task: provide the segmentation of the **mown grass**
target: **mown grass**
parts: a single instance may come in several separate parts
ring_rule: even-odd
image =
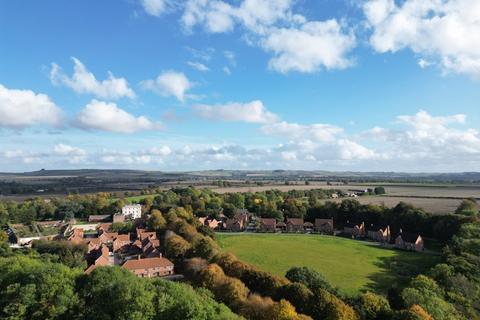
[[[430,255],[382,248],[371,243],[331,236],[311,235],[277,234],[218,234],[218,241],[223,250],[234,253],[239,259],[255,265],[261,269],[283,277],[287,270],[295,266],[305,266],[310,267],[320,272],[334,285],[347,294],[356,294],[365,290],[372,290],[383,294],[393,285],[404,285],[413,276],[424,271],[439,262],[439,257]]]

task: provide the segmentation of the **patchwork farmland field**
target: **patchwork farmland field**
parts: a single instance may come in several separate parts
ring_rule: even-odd
[[[220,245],[224,251],[232,252],[239,258],[264,270],[283,277],[287,270],[294,266],[305,266],[310,267],[322,273],[334,285],[339,287],[342,292],[349,294],[353,294],[363,290],[372,290],[384,293],[394,284],[403,284],[414,275],[424,271],[438,262],[440,258],[432,255],[386,249],[371,243],[331,236],[311,235],[277,234],[217,234]]]
[[[382,196],[369,196],[355,198],[363,204],[375,204],[384,205],[388,207],[393,207],[402,201],[424,209],[425,211],[437,214],[445,214],[454,212],[460,203],[462,199],[472,197],[480,200],[480,186],[472,185],[464,186],[460,185],[438,184],[393,184],[383,183],[340,185],[328,185],[324,183],[313,182],[309,185],[300,184],[298,185],[271,185],[247,187],[235,187],[213,188],[215,192],[221,193],[244,192],[255,192],[276,189],[283,191],[296,190],[325,189],[336,189],[346,191],[353,189],[362,189],[371,188],[380,185],[385,187],[387,194]],[[344,199],[336,199],[337,203]]]
[[[363,197],[354,198],[362,204],[371,204],[384,205],[387,207],[392,207],[396,206],[399,202],[403,202],[411,204],[416,207],[421,208],[428,212],[435,214],[444,214],[453,213],[461,202],[461,199],[441,198],[405,197],[383,196],[367,196]],[[340,202],[344,199],[336,199],[334,200],[328,200],[331,201]]]

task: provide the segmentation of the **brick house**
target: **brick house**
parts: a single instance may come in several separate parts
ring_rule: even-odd
[[[152,239],[150,237],[142,241],[142,248],[143,256],[147,258],[159,257],[163,256],[162,255],[159,248],[160,248],[160,240],[156,239]]]
[[[364,222],[357,224],[359,223],[351,223],[347,221],[347,223],[344,227],[344,233],[348,235],[350,235],[354,238],[361,238],[366,236],[366,233],[365,226]]]
[[[280,222],[276,224],[276,228],[282,232],[286,232],[286,228],[287,228],[286,224],[284,222]]]
[[[67,240],[72,242],[76,244],[79,244],[84,242],[84,230],[80,228],[75,228],[67,239]]]
[[[156,257],[154,258],[137,259],[127,260],[122,266],[122,267],[134,273],[138,277],[150,278],[155,277],[161,277],[171,275],[174,273],[174,264],[166,258],[160,257]]]
[[[131,243],[130,237],[130,233],[122,235],[118,235],[113,241],[113,252],[117,252],[121,250],[125,250]]]
[[[147,231],[144,229],[138,228],[136,229],[137,239],[141,241],[142,241],[148,238],[157,239],[156,232],[152,231]]]
[[[212,229],[218,229],[222,222],[221,221],[211,217],[209,217],[204,221],[204,225]]]
[[[89,253],[89,257],[87,257],[87,260],[93,261],[89,266],[84,272],[84,273],[89,274],[95,269],[100,266],[108,266],[112,264],[109,258],[110,253],[108,247],[104,245],[102,245],[100,249],[93,250]]]
[[[306,232],[310,232],[314,231],[314,224],[310,222],[305,222],[303,225],[305,233]]]
[[[113,243],[114,239],[118,237],[118,233],[116,232],[104,232],[100,234],[98,238],[103,243]]]
[[[424,241],[422,237],[420,235],[416,234],[400,232],[400,233],[395,239],[395,247],[399,249],[415,251],[420,252],[424,251]]]
[[[315,222],[314,229],[316,232],[330,234],[334,232],[334,224],[333,219],[315,219]]]
[[[156,232],[145,231],[145,229],[137,228],[136,231],[136,238],[134,241],[130,241],[124,248],[121,253],[123,258],[126,258],[134,256],[138,258],[140,257],[147,258],[161,257],[162,255],[160,251],[160,241],[157,237]]]
[[[96,238],[92,238],[87,240],[87,253],[89,253],[100,248],[102,246],[102,242],[100,239]]]
[[[112,225],[112,223],[102,223],[97,226],[97,232],[99,233],[108,232],[110,229]]]
[[[262,218],[260,227],[261,231],[266,232],[275,232],[276,230],[276,219],[270,218]]]
[[[237,210],[233,218],[229,219],[226,220],[226,229],[234,232],[238,232],[243,231],[246,227],[248,223],[249,218],[249,214],[247,210]]]
[[[382,227],[375,225],[371,224],[369,228],[367,230],[367,237],[373,240],[383,243],[389,243],[391,240],[391,234],[390,227],[387,225],[386,227]]]
[[[286,228],[287,232],[303,232],[304,230],[304,220],[300,218],[287,218],[286,224]]]

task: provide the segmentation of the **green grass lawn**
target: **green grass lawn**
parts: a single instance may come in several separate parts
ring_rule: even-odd
[[[425,254],[386,249],[367,242],[353,240],[339,237],[315,235],[273,234],[217,234],[218,241],[223,250],[234,253],[239,259],[255,265],[261,269],[283,277],[287,270],[294,266],[305,266],[310,267],[322,273],[334,285],[339,287],[342,292],[349,294],[355,294],[364,290],[372,290],[384,294],[393,284],[404,285],[413,276],[424,271],[439,262],[439,257]]]

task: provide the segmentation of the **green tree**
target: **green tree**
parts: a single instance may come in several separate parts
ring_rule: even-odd
[[[219,248],[215,241],[208,237],[200,235],[198,235],[195,239],[192,247],[194,256],[203,258],[207,260],[209,260],[215,255],[219,252]]]
[[[391,312],[390,306],[388,301],[383,297],[370,292],[365,292],[360,298],[360,305],[361,311],[365,319],[368,320],[383,319],[388,318]]]
[[[451,304],[444,300],[443,291],[434,280],[423,275],[419,275],[411,281],[410,285],[402,291],[401,296],[404,301],[406,306],[410,307],[417,304],[427,311],[435,320],[448,320],[459,319],[457,311]]]
[[[298,282],[303,284],[311,290],[315,292],[320,289],[326,290],[330,292],[335,292],[336,290],[321,273],[317,271],[307,267],[293,267],[287,271],[286,276],[287,279],[293,282]]]
[[[475,199],[464,199],[460,204],[457,209],[456,208],[455,214],[467,216],[477,216],[479,211],[478,206]]]
[[[6,232],[2,230],[0,230],[0,243],[3,242],[7,242],[8,240],[8,236]]]
[[[75,244],[71,242],[67,241],[57,241],[41,240],[37,240],[32,242],[32,248],[41,254],[50,254],[58,256],[59,260],[58,261],[64,264],[69,267],[76,267],[84,269],[86,266],[85,259],[84,257],[87,251],[87,246],[84,244]]]
[[[117,267],[101,267],[96,269],[89,275],[84,277],[81,283],[80,293],[84,300],[85,313],[89,319],[96,320],[146,320],[153,319],[155,312],[153,301],[155,294],[152,284],[134,275],[128,270]]]
[[[278,291],[278,298],[282,298],[287,300],[294,305],[298,311],[305,314],[311,314],[310,302],[314,296],[311,290],[307,288],[304,284],[296,282],[292,283],[282,286]]]
[[[185,239],[180,236],[174,234],[174,235],[170,236],[166,241],[166,253],[167,257],[175,259],[179,259],[184,257],[191,246],[190,245]]]
[[[147,222],[148,226],[151,230],[155,230],[157,231],[164,230],[166,226],[166,221],[162,214],[159,210],[155,209],[153,209],[149,218]]]
[[[73,319],[77,317],[82,310],[78,310],[79,298],[74,289],[75,281],[79,274],[77,270],[73,270],[63,265],[29,258],[25,256],[18,255],[12,257],[0,259],[0,319],[29,319],[33,320],[54,319]]]
[[[225,305],[216,302],[209,291],[200,289],[196,291],[189,285],[167,281],[159,279],[155,279],[152,283],[155,289],[154,306],[156,313],[153,319],[158,320],[168,319],[171,320],[187,320],[191,319],[200,320],[227,320],[240,319],[240,317],[231,312]]]

